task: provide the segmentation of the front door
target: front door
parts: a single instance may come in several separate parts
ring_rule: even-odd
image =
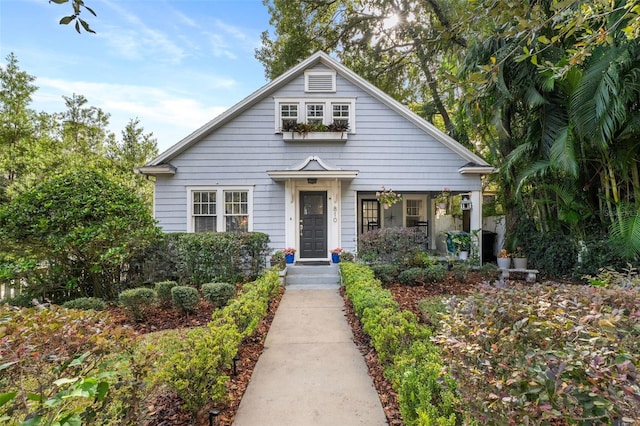
[[[327,193],[323,191],[307,191],[305,192],[300,192],[300,258],[327,258],[327,222],[326,209]]]

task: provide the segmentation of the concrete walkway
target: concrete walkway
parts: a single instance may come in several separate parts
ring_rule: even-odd
[[[344,303],[337,290],[296,290],[286,289],[265,342],[265,348],[256,365],[249,385],[241,402],[234,422],[234,426],[310,426],[321,425],[334,426],[365,425],[370,426],[387,425],[386,417],[363,358],[352,339],[352,332],[344,315]]]

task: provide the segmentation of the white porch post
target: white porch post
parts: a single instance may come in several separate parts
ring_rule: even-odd
[[[482,263],[482,223],[483,225],[482,216],[482,191],[471,191],[470,196],[471,205],[470,218],[470,231],[479,230],[478,234],[478,248],[480,260],[480,266]]]

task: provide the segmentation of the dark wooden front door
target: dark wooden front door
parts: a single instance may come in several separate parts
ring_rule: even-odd
[[[300,258],[327,258],[327,225],[326,204],[327,196],[326,192],[312,191],[307,192],[300,192]]]

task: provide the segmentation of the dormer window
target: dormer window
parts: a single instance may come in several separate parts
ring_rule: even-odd
[[[335,71],[323,71],[311,70],[309,71],[305,71],[304,78],[305,76],[305,92],[323,92],[330,93],[336,91],[336,75]]]

